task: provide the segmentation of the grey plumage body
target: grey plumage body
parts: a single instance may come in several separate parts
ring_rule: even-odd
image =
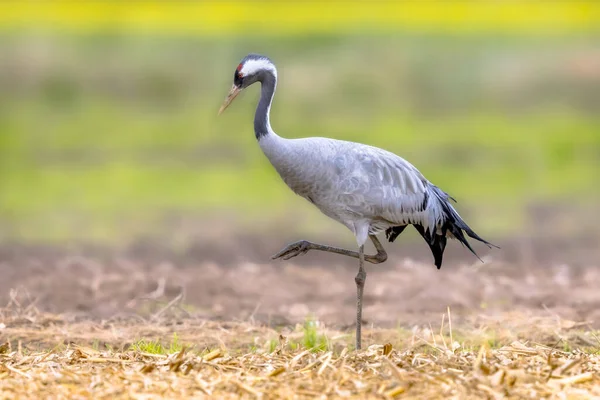
[[[261,82],[261,96],[255,113],[254,126],[255,135],[262,150],[281,177],[292,190],[312,203],[326,215],[343,224],[355,234],[359,252],[305,241],[290,244],[272,257],[286,260],[305,253],[310,250],[319,250],[359,258],[359,271],[355,279],[357,290],[356,348],[361,349],[362,302],[366,273],[363,262],[380,263],[387,259],[387,255],[376,235],[384,231],[388,240],[392,243],[408,225],[413,225],[430,246],[436,267],[441,268],[447,238],[457,239],[476,255],[463,233],[492,247],[492,245],[477,235],[462,219],[450,203],[450,196],[431,183],[409,162],[386,150],[363,144],[320,137],[296,139],[286,139],[279,136],[271,129],[269,117],[270,109],[277,82],[277,72],[275,66],[267,57],[251,54],[244,58],[234,73],[234,83],[219,113],[223,111],[243,89],[257,82]],[[364,245],[369,237],[377,250],[375,255],[364,255]]]
[[[365,243],[369,235],[375,235],[391,227],[416,223],[420,224],[430,230],[438,230],[442,221],[441,208],[433,196],[428,193],[431,185],[413,165],[395,154],[372,146],[351,142],[319,137],[299,139],[285,139],[273,134],[260,139],[259,143],[263,151],[284,181],[294,192],[310,201],[326,215],[343,224],[354,233],[359,246]]]

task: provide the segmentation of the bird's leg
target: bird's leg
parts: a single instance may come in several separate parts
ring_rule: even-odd
[[[359,252],[331,246],[314,243],[303,240],[290,244],[273,256],[272,259],[281,258],[285,260],[295,257],[299,255],[305,254],[310,250],[319,250],[347,256],[359,259]],[[387,254],[376,236],[370,234],[369,236],[377,251],[377,254],[373,255],[364,255],[364,260],[374,264],[378,264],[387,260]]]
[[[362,316],[362,302],[365,280],[366,282],[366,271],[364,268],[364,245],[359,246],[359,270],[355,278],[355,282],[357,287],[357,303],[356,326],[356,350],[361,350],[361,338]]]

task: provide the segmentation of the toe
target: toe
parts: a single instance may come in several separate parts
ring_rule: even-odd
[[[272,259],[275,259],[280,258],[285,256],[289,253],[295,250],[294,246],[287,246],[287,247],[283,249],[277,253],[273,256],[272,255]]]

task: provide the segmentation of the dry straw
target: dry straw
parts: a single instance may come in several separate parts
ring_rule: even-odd
[[[302,329],[282,335],[271,329],[244,323],[221,323],[205,321],[179,321],[174,325],[167,322],[109,321],[100,324],[68,321],[64,318],[37,313],[26,317],[3,314],[0,309],[1,323],[0,336],[5,343],[0,345],[0,393],[3,398],[250,398],[442,398],[591,398],[600,395],[600,357],[594,349],[565,351],[560,344],[550,346],[519,340],[493,349],[486,342],[470,348],[459,342],[459,332],[455,330],[452,341],[449,332],[439,335],[428,329],[416,330],[401,345],[375,344],[360,352],[351,351],[346,344],[352,340],[344,333],[322,329],[322,333],[330,339],[325,350],[312,350],[290,344]],[[179,331],[183,347],[170,354],[166,351],[152,353],[130,344],[141,337],[166,338]],[[366,332],[369,343],[394,335],[394,331],[371,330]],[[554,323],[553,329],[563,334],[568,331]],[[267,345],[274,337],[276,344]],[[543,328],[542,321],[533,321]]]

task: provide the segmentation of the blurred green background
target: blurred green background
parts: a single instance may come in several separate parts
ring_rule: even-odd
[[[249,51],[269,55],[279,67],[279,84],[271,116],[273,129],[284,137],[326,136],[381,146],[411,161],[433,182],[457,198],[460,211],[483,236],[496,237],[535,230],[535,209],[547,207],[568,216],[566,224],[576,231],[599,220],[580,217],[598,212],[600,152],[600,21],[598,7],[585,3],[572,3],[545,15],[522,13],[497,12],[479,2],[444,3],[449,12],[420,9],[395,21],[384,6],[359,3],[323,12],[315,2],[299,10],[278,7],[272,16],[258,12],[273,3],[228,3],[206,12],[207,2],[175,3],[163,17],[155,2],[138,2],[123,17],[115,3],[47,3],[45,14],[30,4],[2,5],[0,48],[0,240],[77,241],[125,243],[149,236],[181,242],[200,234],[250,227],[254,232],[289,222],[289,229],[304,234],[343,230],[292,193],[278,177],[255,142],[252,123],[259,90],[254,86],[217,119],[216,113],[231,84],[234,68]],[[369,8],[362,20],[359,10]]]

